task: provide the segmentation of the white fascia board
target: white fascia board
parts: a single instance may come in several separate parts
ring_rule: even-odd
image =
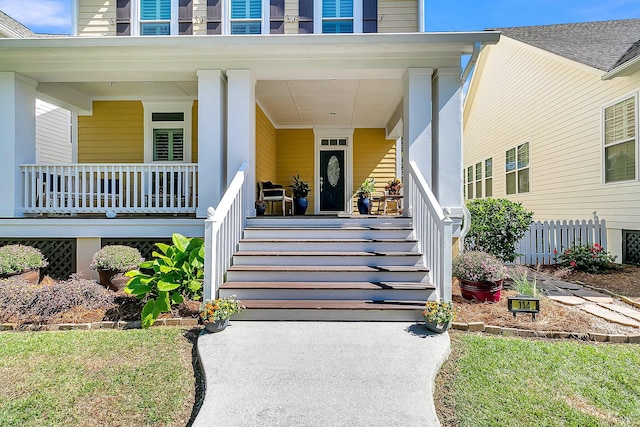
[[[625,76],[629,76],[639,71],[640,69],[640,55],[627,61],[619,66],[613,69],[602,76],[602,80],[609,80],[618,77]]]
[[[128,237],[151,238],[169,237],[176,232],[187,236],[202,237],[204,233],[204,221],[200,219],[166,218],[152,218],[130,219],[119,218],[115,219],[102,218],[98,219],[50,218],[20,218],[18,219],[0,219],[0,235],[7,238],[54,238],[103,237]]]
[[[44,82],[38,84],[37,90],[39,98],[53,104],[71,111],[74,111],[82,115],[91,115],[92,111],[92,99],[88,96],[82,93],[69,88],[58,83],[50,83]]]

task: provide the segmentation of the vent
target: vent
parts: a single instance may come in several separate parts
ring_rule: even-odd
[[[640,231],[636,230],[623,230],[623,237],[622,260],[623,263],[634,264],[640,265]]]

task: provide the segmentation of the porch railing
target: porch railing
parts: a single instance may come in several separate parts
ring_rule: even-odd
[[[210,207],[208,217],[205,221],[205,266],[204,289],[204,300],[210,300],[217,297],[219,287],[224,281],[224,276],[231,263],[232,257],[242,236],[246,221],[244,206],[245,195],[249,190],[249,185],[245,178],[248,163],[244,161],[226,191],[216,209]]]
[[[409,180],[408,185],[409,197],[414,224],[414,228],[420,249],[423,254],[423,261],[429,272],[431,282],[436,288],[436,295],[438,299],[442,298],[448,301],[452,299],[452,290],[451,286],[452,278],[452,251],[453,221],[447,217],[417,166],[415,162],[410,162]]]
[[[24,213],[48,213],[63,214],[86,213],[194,213],[197,205],[197,164],[181,164],[71,164],[49,165],[22,165],[24,192]]]

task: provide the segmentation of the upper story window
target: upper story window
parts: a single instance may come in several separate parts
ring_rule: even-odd
[[[354,0],[322,0],[322,33],[354,33]]]
[[[516,147],[506,151],[505,167],[506,175],[506,194],[513,194],[528,193],[530,190],[530,176],[529,169],[530,165],[529,150],[529,141]]]
[[[192,34],[193,0],[116,0],[116,35],[124,35],[142,36],[173,35],[179,34],[183,35]]]
[[[299,33],[372,33],[377,32],[377,22],[378,18],[377,5],[377,0],[299,0]]]
[[[231,0],[230,15],[230,34],[262,34],[262,0]]]
[[[492,183],[493,169],[493,162],[491,158],[485,160],[484,164],[485,174],[485,197],[493,197],[493,187]]]
[[[604,144],[605,178],[605,183],[636,180],[637,134],[637,106],[636,95],[604,108],[603,116],[604,122],[604,135],[603,140]]]

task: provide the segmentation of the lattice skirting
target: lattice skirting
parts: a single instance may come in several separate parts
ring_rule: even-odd
[[[0,239],[0,246],[4,246],[14,244],[20,244],[34,247],[40,250],[49,263],[47,267],[41,270],[41,277],[47,275],[55,279],[68,279],[70,275],[76,273],[76,239],[38,239],[16,238],[14,239]]]
[[[623,253],[622,262],[625,263],[636,264],[640,264],[640,231],[636,230],[623,230]]]
[[[101,241],[101,247],[109,245],[123,245],[133,247],[138,249],[143,257],[147,260],[153,259],[152,252],[158,248],[156,248],[155,243],[164,243],[170,245],[172,244],[171,239],[155,238],[103,238]]]

